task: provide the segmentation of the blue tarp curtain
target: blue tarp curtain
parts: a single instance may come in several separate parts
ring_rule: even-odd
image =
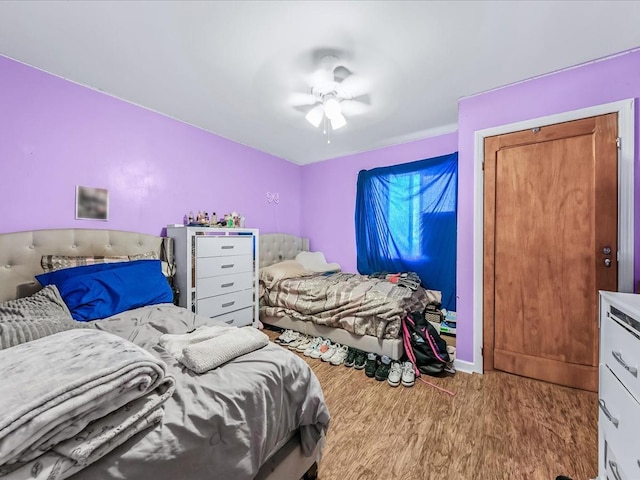
[[[390,273],[412,271],[418,274],[425,288],[442,291],[444,309],[456,310],[457,173],[458,169],[458,152],[451,154],[405,164],[360,171],[358,175],[355,216],[358,271],[362,274],[381,272]]]

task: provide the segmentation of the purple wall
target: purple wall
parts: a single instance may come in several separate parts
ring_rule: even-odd
[[[356,255],[354,218],[357,174],[360,170],[409,162],[451,153],[457,151],[457,132],[408,143],[379,149],[304,166],[302,172],[302,208],[301,235],[310,239],[310,249],[324,251],[328,261],[340,263],[344,271],[356,272]]]
[[[458,319],[457,350],[458,359],[473,361],[473,242],[474,182],[473,178],[474,132],[482,129],[621,100],[640,96],[640,50],[627,54],[557,73],[461,100],[459,106],[459,201],[458,222],[457,315]],[[635,235],[635,278],[640,278],[640,234]],[[636,140],[635,185],[638,193],[640,174],[637,129],[640,124],[636,117]],[[635,231],[640,227],[640,208],[636,192],[635,205]]]
[[[0,56],[0,233],[47,228],[108,228],[159,234],[167,223],[180,223],[187,211],[200,209],[225,213],[235,210],[246,216],[248,226],[270,232],[300,233],[300,166],[242,145]],[[108,188],[110,193],[110,218],[108,222],[74,220],[75,188],[76,184]],[[280,193],[279,205],[267,204],[266,191]]]

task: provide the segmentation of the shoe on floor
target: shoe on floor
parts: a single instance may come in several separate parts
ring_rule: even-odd
[[[345,367],[353,367],[355,363],[356,353],[357,355],[357,349],[348,346],[348,350],[347,355],[343,363]]]
[[[293,330],[287,329],[274,341],[277,343],[284,343],[290,341],[289,338],[294,333]]]
[[[341,345],[337,344],[333,344],[328,347],[328,349],[320,356],[321,360],[325,362],[330,361],[330,360],[335,354],[341,346]]]
[[[349,351],[349,347],[345,345],[343,345],[337,349],[335,353],[329,360],[329,362],[333,365],[337,365],[335,366],[342,364],[345,360],[347,356]]]
[[[388,356],[384,355],[381,358],[380,363],[377,368],[374,375],[377,381],[383,381],[387,379],[390,371],[391,360]]]
[[[287,344],[287,346],[290,350],[294,350],[300,345],[308,341],[309,339],[310,338],[304,335],[298,335],[300,336],[296,339]]]
[[[310,353],[309,357],[311,358],[318,359],[326,352],[331,344],[331,340],[327,339],[321,342],[317,349]]]
[[[280,344],[284,346],[288,346],[291,342],[298,340],[302,335],[298,332],[294,331],[291,331],[290,335],[285,338],[285,339],[281,340]]]
[[[309,357],[311,356],[313,352],[320,352],[320,348],[322,344],[323,340],[321,337],[316,337],[308,347],[303,353],[303,355]],[[316,357],[314,358],[320,358],[318,357],[320,356]]]
[[[378,358],[376,354],[374,353],[368,353],[367,355],[367,359],[365,367],[365,374],[369,377],[374,377],[378,366]]]
[[[402,365],[399,361],[395,361],[391,363],[391,364],[387,379],[388,384],[393,387],[397,387],[400,385],[403,371],[402,369]]]
[[[403,386],[408,387],[412,387],[415,382],[415,371],[412,363],[407,361],[402,364],[402,373],[401,382]]]
[[[367,361],[367,353],[361,350],[356,350],[354,362],[354,368],[359,370],[364,369]]]
[[[302,342],[296,346],[295,350],[298,352],[302,353],[307,350],[306,349],[310,347],[315,339],[314,338],[309,336]]]

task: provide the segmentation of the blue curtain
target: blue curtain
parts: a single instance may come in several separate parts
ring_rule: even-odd
[[[360,171],[358,175],[355,216],[358,271],[362,274],[370,274],[376,272],[397,272],[412,271],[418,273],[425,288],[442,291],[444,308],[455,311],[456,307],[457,174],[458,157],[457,153],[395,166]]]

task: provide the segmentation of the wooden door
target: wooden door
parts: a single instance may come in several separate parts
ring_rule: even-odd
[[[484,192],[484,370],[495,369],[577,388],[596,391],[598,382],[598,290],[617,290],[617,198],[617,114],[610,114],[485,139]]]

